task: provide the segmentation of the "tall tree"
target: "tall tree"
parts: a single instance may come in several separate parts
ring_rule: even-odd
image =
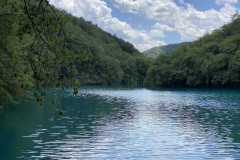
[[[4,104],[8,102],[16,100],[16,98],[25,94],[28,87],[32,87],[36,90],[34,95],[39,103],[43,104],[43,97],[45,94],[42,89],[45,85],[58,86],[64,86],[68,83],[59,80],[58,74],[59,66],[63,66],[71,58],[75,58],[74,53],[73,53],[66,49],[66,38],[67,36],[64,29],[64,24],[67,20],[54,7],[50,5],[48,0],[9,0],[7,1],[0,1],[0,19],[1,23],[0,30],[0,50],[1,54],[0,75],[0,88],[1,92],[0,99],[1,97],[0,104]]]

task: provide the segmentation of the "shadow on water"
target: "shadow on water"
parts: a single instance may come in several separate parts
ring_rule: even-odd
[[[22,155],[23,146],[31,146],[33,142],[29,139],[23,139],[23,137],[22,136],[31,134],[35,129],[37,124],[42,121],[46,118],[44,112],[44,108],[32,101],[28,101],[30,102],[15,105],[11,105],[7,107],[6,107],[2,110],[2,114],[0,116],[0,159],[16,159],[17,156]]]
[[[18,106],[10,106],[5,109],[3,114],[0,118],[0,126],[5,130],[0,130],[1,150],[0,159],[11,159],[15,159],[16,157],[25,159],[32,158],[45,158],[47,157],[53,159],[76,157],[79,156],[72,153],[85,153],[91,151],[91,142],[96,141],[100,138],[99,133],[106,129],[106,124],[111,124],[118,123],[123,120],[126,121],[131,120],[132,115],[125,108],[129,102],[120,101],[116,99],[111,100],[103,99],[99,96],[88,94],[83,94],[75,97],[70,90],[62,92],[58,90],[48,90],[49,96],[53,96],[57,98],[58,107],[61,107],[66,115],[62,117],[57,114],[57,107],[51,106],[49,102],[47,102],[42,106],[40,106],[33,101],[17,105]]]

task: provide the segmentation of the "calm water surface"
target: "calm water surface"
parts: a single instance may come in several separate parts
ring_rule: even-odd
[[[0,113],[0,160],[9,159],[134,159],[138,160],[145,159],[214,159],[218,160],[223,159],[229,160],[234,159],[240,159],[240,90],[225,90],[187,89],[152,89],[140,87],[118,86],[113,87],[105,86],[86,86],[81,88],[78,96],[74,96],[71,90],[62,91],[60,90],[47,90],[50,96],[55,96],[65,114],[62,118],[57,112],[57,107],[51,106],[48,102],[48,98],[44,106],[40,106],[32,100],[13,106],[6,107]]]

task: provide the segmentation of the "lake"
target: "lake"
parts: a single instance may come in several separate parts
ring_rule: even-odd
[[[34,99],[15,105],[10,105],[0,112],[0,159],[100,159],[133,159],[137,160],[146,159],[152,160],[169,159],[225,159],[229,160],[236,159],[240,159],[240,90],[208,89],[185,89],[147,88],[139,86],[82,86],[77,96],[74,96],[72,90],[46,89],[50,97],[46,97],[46,103],[42,106],[38,105]],[[50,105],[50,101],[51,97],[56,97],[58,104],[64,112],[64,116],[58,115],[58,107]]]

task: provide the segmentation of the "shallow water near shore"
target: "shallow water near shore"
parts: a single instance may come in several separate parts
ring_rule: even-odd
[[[52,106],[47,99],[43,106],[39,106],[34,100],[30,100],[17,105],[5,107],[0,114],[0,159],[100,159],[184,159],[240,159],[240,90],[208,89],[154,89],[137,86],[83,86],[80,90],[77,96],[73,96],[72,90],[46,89],[50,97],[55,96],[57,100],[58,104],[65,113],[63,117],[58,114],[58,107]]]

